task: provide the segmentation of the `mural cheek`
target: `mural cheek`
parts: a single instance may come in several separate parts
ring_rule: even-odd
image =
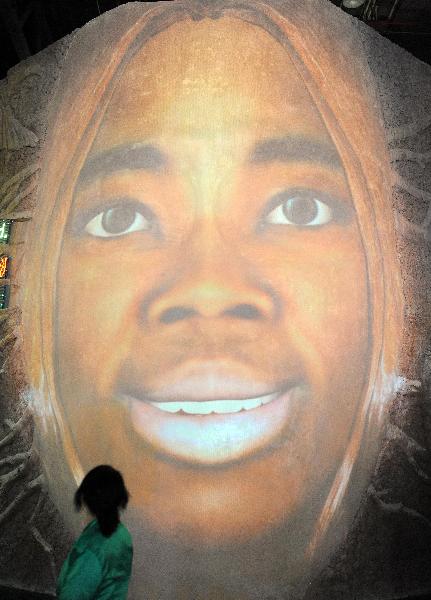
[[[132,354],[132,344],[140,327],[140,306],[149,290],[156,284],[158,274],[164,267],[163,260],[159,260],[158,267],[151,269],[148,264],[154,264],[154,254],[144,255],[110,244],[98,243],[97,252],[88,251],[84,240],[81,250],[76,250],[70,242],[65,245],[58,274],[58,291],[57,342],[59,358],[63,365],[62,371],[71,381],[84,379],[91,389],[95,390],[97,396],[103,397],[112,393],[119,364]],[[145,353],[145,346],[133,350]]]
[[[286,266],[281,259],[271,279],[284,301],[283,327],[285,340],[285,364],[292,360],[292,356],[299,357],[304,380],[308,386],[309,404],[304,414],[302,427],[296,427],[295,433],[304,438],[304,446],[308,446],[308,460],[319,478],[321,468],[335,469],[345,449],[353,419],[360,401],[368,363],[368,324],[365,263],[358,245],[354,239],[336,250],[329,248],[324,238],[319,241],[319,250],[313,253],[311,249],[298,255],[293,247],[285,254],[291,258]]]
[[[65,248],[58,276],[59,286],[56,359],[58,364],[58,378],[59,398],[73,438],[75,447],[84,467],[107,461],[109,456],[116,462],[119,458],[112,449],[126,449],[128,445],[126,408],[114,400],[112,391],[119,362],[127,346],[127,330],[123,327],[124,315],[130,312],[130,299],[124,293],[120,294],[112,284],[113,280],[110,268],[114,271],[118,266],[114,261],[106,265],[94,260],[90,266],[83,255]],[[79,303],[75,296],[79,289]]]

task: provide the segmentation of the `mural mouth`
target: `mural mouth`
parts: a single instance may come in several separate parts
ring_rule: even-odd
[[[191,382],[188,376],[164,388],[164,399],[137,390],[120,393],[118,398],[127,405],[132,427],[140,437],[157,452],[173,460],[204,465],[220,465],[233,462],[280,445],[282,435],[306,400],[305,386],[302,380],[292,379],[275,388],[266,383],[266,393],[255,395],[256,389],[262,390],[262,384],[251,379],[241,379],[237,376],[224,379],[219,374],[211,379],[204,377],[199,382],[193,373],[193,381],[196,385],[192,399],[184,394],[189,391]],[[213,390],[214,382],[221,395],[209,398],[209,387]],[[176,399],[171,395],[175,387]],[[200,398],[195,391],[201,391]]]

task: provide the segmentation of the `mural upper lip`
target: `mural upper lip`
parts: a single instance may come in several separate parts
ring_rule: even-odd
[[[267,395],[288,387],[285,383],[266,381],[256,376],[255,369],[249,366],[237,363],[222,361],[190,361],[169,371],[156,387],[149,389],[127,382],[121,391],[142,401],[161,402],[175,402],[183,400],[201,402],[211,400],[235,400],[251,398]]]

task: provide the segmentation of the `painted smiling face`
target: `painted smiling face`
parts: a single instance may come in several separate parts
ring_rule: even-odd
[[[156,530],[192,541],[198,538],[211,545],[246,540],[287,521],[307,504],[307,514],[317,516],[344,454],[367,376],[369,351],[366,264],[355,213],[344,169],[330,136],[302,80],[283,47],[261,29],[232,18],[215,21],[183,21],[154,37],[130,62],[119,80],[78,180],[63,242],[57,278],[57,387],[79,457],[85,470],[98,463],[112,463],[124,473],[136,511]]]

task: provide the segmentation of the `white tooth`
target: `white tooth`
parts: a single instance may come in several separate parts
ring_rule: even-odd
[[[187,414],[204,415],[213,413],[220,414],[226,414],[235,413],[244,410],[251,410],[272,401],[278,394],[270,394],[256,398],[236,400],[220,400],[204,401],[156,402],[150,402],[151,405],[165,412],[174,413],[183,412]]]

